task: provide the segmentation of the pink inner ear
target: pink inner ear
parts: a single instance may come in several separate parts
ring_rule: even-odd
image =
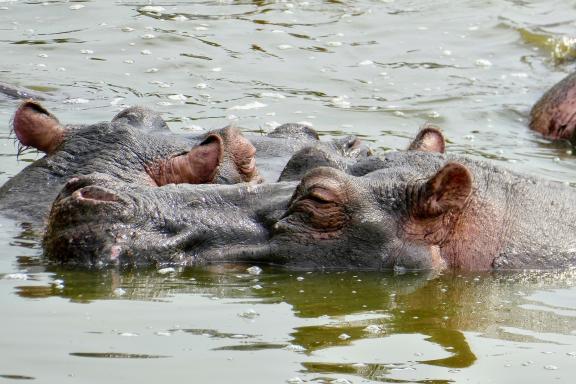
[[[221,139],[217,136],[211,136],[201,144],[191,149],[188,153],[173,157],[167,160],[162,160],[147,167],[147,171],[158,186],[170,184],[183,184],[181,183],[196,184],[211,183],[216,175],[223,155],[223,145]]]
[[[30,146],[49,154],[53,152],[63,140],[64,131],[57,119],[52,115],[38,103],[30,100],[22,103],[15,113],[13,120],[13,128],[16,135],[21,144],[25,146]]]

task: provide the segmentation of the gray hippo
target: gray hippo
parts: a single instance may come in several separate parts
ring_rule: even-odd
[[[563,139],[571,141],[572,145],[576,144],[576,73],[572,73],[550,88],[536,103],[533,107],[530,113],[530,128],[541,133],[545,136],[552,139]]]
[[[349,158],[360,158],[370,155],[369,150],[354,137],[348,137],[324,143],[319,141],[318,134],[307,126],[296,124],[284,124],[265,136],[252,135],[250,142],[236,127],[229,127],[195,136],[173,134],[158,113],[145,108],[133,107],[121,111],[110,122],[82,125],[62,125],[57,118],[36,101],[24,101],[13,116],[13,130],[21,146],[32,147],[47,155],[34,162],[0,188],[0,211],[6,215],[42,226],[50,205],[66,181],[73,176],[89,174],[95,172],[105,173],[128,183],[137,183],[155,186],[184,183],[193,184],[232,184],[244,182],[258,183],[264,178],[276,180],[291,154],[308,145],[318,146],[334,155]]]
[[[293,269],[355,269],[378,270],[396,268],[449,270],[536,269],[562,268],[576,264],[575,209],[576,190],[566,185],[516,173],[494,165],[465,157],[415,151],[394,152],[383,157],[384,168],[359,177],[328,167],[313,168],[299,181],[272,183],[258,185],[208,186],[171,185],[160,188],[126,184],[100,175],[85,176],[70,181],[54,204],[44,242],[46,255],[54,261],[86,265],[194,264],[224,262],[244,262],[282,265]]]

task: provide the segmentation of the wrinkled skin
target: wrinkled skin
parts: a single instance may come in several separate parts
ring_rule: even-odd
[[[317,168],[308,173],[300,182],[285,214],[273,227],[270,252],[275,263],[306,269],[329,267],[368,269],[383,269],[388,268],[474,270],[507,269],[539,269],[560,268],[576,265],[575,208],[576,190],[562,184],[521,175],[496,166],[466,158],[419,152],[400,152],[386,155],[387,167],[359,178],[331,168]]]
[[[44,244],[47,256],[55,261],[88,265],[192,264],[196,263],[237,262],[276,264],[295,269],[355,269],[378,270],[394,268],[474,271],[497,269],[539,269],[562,268],[576,264],[575,209],[572,203],[576,197],[576,190],[564,185],[518,174],[490,164],[465,158],[417,151],[388,153],[383,160],[387,167],[361,177],[352,176],[334,168],[319,167],[308,172],[300,182],[274,183],[256,186],[168,186],[161,188],[135,189],[125,183],[93,176],[72,180],[55,203]]]
[[[71,179],[62,190],[52,208],[44,244],[45,253],[49,259],[62,263],[85,266],[124,265],[135,266],[173,264],[184,265],[243,260],[250,260],[261,254],[261,247],[267,243],[269,236],[269,227],[282,215],[297,183],[287,183],[224,185],[169,185],[159,188],[153,188],[143,185],[125,183],[104,174],[93,174]]]
[[[258,183],[264,179],[276,180],[291,154],[307,145],[316,145],[346,157],[360,157],[368,155],[368,150],[355,137],[346,138],[327,143],[319,143],[317,133],[309,127],[297,124],[282,125],[266,136],[252,136],[249,141],[238,129],[231,127],[194,136],[172,134],[159,114],[146,108],[134,107],[123,110],[109,122],[86,125],[62,125],[59,120],[37,102],[26,101],[18,109],[13,118],[13,130],[21,145],[35,148],[47,155],[29,166],[0,188],[0,211],[5,214],[41,227],[52,202],[66,181],[71,177],[96,172],[107,174],[128,183],[158,186],[169,184],[233,184],[245,182]]]
[[[569,140],[574,145],[576,145],[576,72],[569,75],[556,84],[545,93],[533,107],[530,114],[530,128],[541,133],[548,138]]]
[[[271,229],[289,211],[288,206],[298,183],[271,183],[258,186],[165,186],[161,188],[126,183],[106,175],[94,174],[73,179],[68,182],[52,207],[47,233],[44,240],[45,253],[51,259],[63,263],[95,266],[102,265],[194,264],[230,261],[262,262],[290,264],[271,253],[276,243],[274,238],[270,243]],[[387,166],[390,161],[383,159],[381,163]],[[419,146],[411,145],[414,150],[419,150]],[[325,267],[344,267],[336,264]],[[433,135],[442,135],[438,130]],[[297,262],[291,267],[299,267]]]
[[[37,102],[24,102],[13,117],[13,129],[21,145],[34,147],[47,155],[34,162],[0,188],[0,208],[4,214],[20,219],[38,223],[43,221],[55,196],[70,177],[95,172],[103,172],[125,182],[159,186],[171,183],[224,183],[257,182],[261,180],[255,167],[255,149],[237,129],[229,127],[192,138],[171,134],[165,123],[157,113],[140,107],[132,107],[121,112],[108,123],[76,126],[64,126]]]
[[[305,147],[294,154],[288,162],[280,175],[279,181],[294,181],[301,180],[308,171],[321,166],[337,169],[354,176],[362,176],[379,169],[388,168],[386,157],[370,156],[363,156],[363,153],[355,157],[343,155],[339,152],[325,146],[315,145],[311,145]],[[408,146],[407,150],[411,151],[445,153],[445,139],[443,134],[439,128],[430,124],[425,124],[420,130]]]

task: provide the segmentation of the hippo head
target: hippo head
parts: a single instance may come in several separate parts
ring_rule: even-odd
[[[292,267],[309,269],[316,268],[384,269],[398,267],[410,269],[444,269],[447,264],[441,249],[451,237],[472,192],[472,175],[465,166],[457,163],[444,163],[439,157],[419,155],[431,164],[427,167],[412,167],[408,165],[383,169],[363,177],[355,177],[333,168],[321,167],[308,172],[296,189],[284,215],[273,227],[271,240],[273,252],[279,261]]]
[[[563,79],[547,91],[538,101],[533,107],[530,114],[530,121],[529,125],[531,129],[536,131],[551,139],[562,139],[571,141],[573,145],[576,145],[576,73],[573,73]]]
[[[172,183],[221,183],[258,182],[260,178],[255,166],[255,148],[235,127],[229,127],[210,132],[199,138],[189,139],[172,134],[158,113],[142,107],[131,107],[120,112],[108,123],[77,126],[62,126],[58,119],[37,102],[29,100],[22,103],[13,117],[13,130],[21,145],[38,149],[48,155],[35,167],[48,173],[66,178],[78,173],[85,174],[96,172],[106,173],[127,181],[139,181],[159,186]]]
[[[269,237],[268,222],[277,219],[285,208],[295,184],[282,183],[270,184],[204,185],[174,184],[158,187],[124,182],[105,174],[94,174],[71,178],[57,197],[51,209],[43,245],[46,257],[54,262],[87,267],[109,266],[182,265],[224,261],[236,261],[245,257],[249,258],[265,245]]]

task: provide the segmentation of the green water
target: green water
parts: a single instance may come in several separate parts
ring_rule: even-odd
[[[528,109],[547,88],[573,70],[576,8],[567,1],[254,1],[0,1],[0,81],[51,93],[52,98],[43,103],[66,124],[108,120],[124,106],[139,104],[161,111],[175,133],[217,128],[234,121],[252,131],[266,131],[283,122],[308,122],[327,137],[357,133],[379,152],[405,147],[420,125],[428,121],[441,125],[449,140],[449,151],[491,160],[517,170],[571,183],[575,182],[576,160],[565,143],[551,143],[526,129]],[[0,381],[32,380],[41,383],[157,383],[162,381],[216,383],[363,383],[367,382],[486,383],[572,383],[576,374],[576,271],[452,275],[334,272],[298,273],[267,268],[259,275],[248,274],[245,266],[219,266],[203,269],[86,272],[53,268],[43,261],[38,239],[23,224],[0,218]],[[18,102],[0,97],[0,183],[39,157],[31,152],[17,160],[8,122]]]

